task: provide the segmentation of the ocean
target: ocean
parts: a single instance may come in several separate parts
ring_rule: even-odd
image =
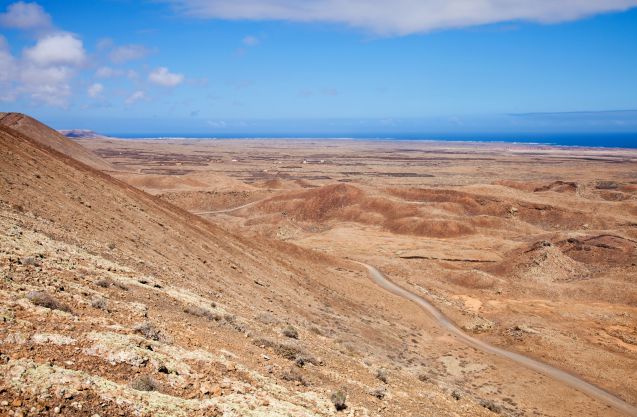
[[[353,134],[345,132],[341,134],[327,133],[300,133],[296,134],[266,133],[227,133],[221,134],[217,133],[199,134],[168,132],[155,133],[149,132],[147,133],[104,133],[108,136],[130,139],[171,138],[206,139],[252,139],[256,138],[263,139],[338,139],[398,141],[426,140],[431,141],[493,142],[534,144],[564,146],[627,148],[637,148],[637,133],[549,133],[482,133],[472,134],[468,133],[456,134],[437,133],[425,134]]]

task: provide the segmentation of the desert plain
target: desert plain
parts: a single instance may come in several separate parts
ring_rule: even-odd
[[[634,416],[637,390],[637,150],[498,143],[324,139],[122,139],[99,137],[69,139],[23,115],[2,115],[0,177],[2,216],[0,355],[0,412],[9,415],[148,415],[549,416]],[[463,332],[490,345],[545,363],[598,387],[628,405],[622,409],[515,361],[469,346],[418,305],[375,284],[363,263],[377,268],[390,281],[430,302]]]

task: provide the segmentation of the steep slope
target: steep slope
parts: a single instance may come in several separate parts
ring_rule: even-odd
[[[0,113],[0,125],[6,126],[22,133],[41,144],[52,148],[62,153],[86,164],[96,169],[105,170],[114,170],[110,164],[80,145],[68,139],[63,135],[55,130],[28,116],[20,113]]]
[[[490,414],[472,398],[456,401],[434,380],[417,377],[422,373],[416,352],[404,348],[404,340],[430,325],[412,306],[375,288],[361,271],[332,259],[288,245],[254,238],[245,240],[94,169],[49,146],[58,137],[34,139],[6,126],[0,126],[0,348],[0,413],[84,415],[147,415],[160,416],[281,415],[312,416],[337,414],[329,397],[337,390],[346,393],[349,410],[355,415],[407,415],[416,415],[423,411],[440,416]],[[390,382],[379,389],[375,371],[391,367]],[[56,143],[61,150],[70,149],[69,143]]]

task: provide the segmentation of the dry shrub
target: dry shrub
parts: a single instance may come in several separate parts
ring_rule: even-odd
[[[32,256],[29,256],[22,258],[20,261],[21,264],[27,266],[40,266],[40,264],[38,260],[34,257]]]
[[[27,294],[27,298],[35,305],[53,310],[58,310],[71,313],[70,307],[56,300],[50,295],[42,291],[32,291]]]
[[[479,403],[481,406],[499,415],[502,411],[502,407],[493,401],[492,400],[488,400],[482,399]]]
[[[218,314],[211,311],[205,308],[193,305],[187,305],[183,311],[188,314],[199,317],[203,317],[209,320],[214,321],[219,321],[222,317]]]
[[[380,386],[371,391],[370,394],[380,400],[383,400],[385,397],[387,393],[386,387]]]
[[[150,340],[157,341],[162,341],[164,338],[160,330],[156,328],[153,324],[149,322],[139,324],[134,327],[134,331],[139,334]]]
[[[129,289],[125,284],[119,281],[113,281],[112,284],[116,287],[124,291],[128,291]]]
[[[388,378],[387,371],[384,369],[381,368],[376,371],[375,376],[377,379],[386,384],[388,383]]]
[[[293,326],[289,325],[282,329],[282,334],[287,337],[295,339],[297,339],[299,338],[298,331]]]
[[[158,391],[160,387],[158,383],[151,377],[147,375],[143,375],[131,381],[130,386],[132,388],[139,391],[144,391],[148,392],[153,391]]]
[[[112,285],[112,281],[108,279],[104,278],[102,278],[95,281],[95,283],[96,285],[103,288],[107,288]]]
[[[345,410],[347,408],[346,401],[346,395],[344,391],[342,390],[337,390],[336,392],[332,393],[330,398],[337,411]]]
[[[308,385],[307,381],[305,380],[298,370],[294,368],[290,368],[289,370],[285,371],[281,374],[281,378],[284,380],[293,382],[297,382],[301,385],[306,386]]]
[[[103,297],[97,296],[92,299],[91,304],[92,307],[98,309],[103,310],[107,310],[107,300]]]
[[[264,338],[254,339],[253,344],[260,347],[270,348],[278,355],[286,359],[293,361],[297,361],[299,366],[301,366],[306,363],[311,363],[318,364],[318,361],[305,353],[298,347],[285,343],[281,343]]]
[[[295,346],[290,345],[281,343],[282,344],[278,344],[274,347],[274,351],[280,356],[284,358],[289,360],[296,361],[299,356],[302,355],[301,349]]]

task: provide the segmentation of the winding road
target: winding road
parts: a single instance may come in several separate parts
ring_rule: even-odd
[[[373,282],[385,290],[415,303],[428,313],[446,330],[467,345],[486,353],[493,354],[512,361],[557,380],[589,396],[609,405],[631,417],[637,417],[637,408],[618,397],[572,374],[526,356],[494,346],[471,336],[464,332],[432,304],[424,298],[403,288],[387,279],[376,267],[360,262],[354,261],[367,269]],[[237,207],[213,211],[199,212],[193,214],[212,214],[233,212],[259,203],[264,200],[258,200]]]
[[[441,326],[467,345],[479,350],[505,358],[564,383],[577,390],[603,402],[632,417],[637,417],[637,408],[612,394],[567,372],[518,353],[508,351],[489,344],[465,333],[451,321],[440,311],[424,298],[409,291],[390,281],[377,269],[370,265],[355,261],[366,267],[373,282],[389,292],[416,303],[436,320]]]

